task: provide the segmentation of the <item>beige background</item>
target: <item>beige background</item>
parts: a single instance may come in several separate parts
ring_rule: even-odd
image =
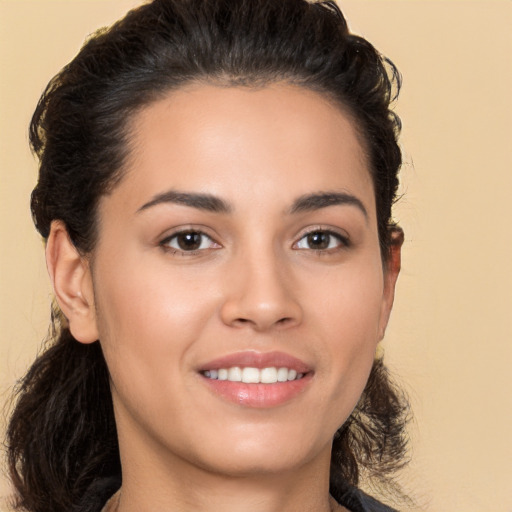
[[[512,1],[354,0],[340,1],[353,29],[367,37],[396,63],[404,75],[403,91],[397,109],[404,122],[402,144],[406,161],[401,186],[405,195],[395,213],[406,231],[403,269],[393,318],[386,339],[386,358],[411,394],[415,415],[411,430],[413,462],[402,477],[407,490],[417,497],[420,510],[432,512],[512,512],[512,160],[512,36]],[[98,27],[111,22],[139,0],[0,0],[0,402],[5,403],[11,386],[33,358],[46,331],[50,299],[42,246],[31,224],[27,200],[35,181],[36,167],[27,147],[26,129],[38,97],[50,77],[75,54],[85,36]],[[8,493],[6,480],[0,486],[0,495]]]

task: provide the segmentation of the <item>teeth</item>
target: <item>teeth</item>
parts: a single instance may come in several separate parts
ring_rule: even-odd
[[[271,368],[265,368],[258,372],[260,374],[259,379],[260,383],[274,383],[278,381],[278,370],[274,367],[269,367]],[[282,370],[287,372],[287,368],[282,368],[284,369],[279,369],[279,371]]]
[[[247,367],[243,369],[241,378],[242,382],[247,383],[259,383],[260,381],[260,371],[255,368]]]
[[[287,368],[279,368],[277,371],[277,375],[276,377],[278,382],[285,382],[288,380],[288,376],[289,372]],[[290,370],[290,372],[293,372],[295,370]]]
[[[304,373],[299,373],[295,370],[284,367],[279,368],[271,367],[261,369],[250,367],[241,368],[239,367],[233,367],[229,368],[221,368],[204,371],[203,375],[208,378],[215,380],[226,380],[234,382],[272,384],[278,382],[284,382],[298,380],[304,377]]]
[[[235,382],[239,382],[242,381],[242,372],[241,368],[237,367],[233,367],[228,369],[228,376],[227,380]]]

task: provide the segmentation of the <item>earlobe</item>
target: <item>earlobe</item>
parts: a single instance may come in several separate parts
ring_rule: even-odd
[[[404,231],[397,226],[392,228],[390,233],[391,239],[387,260],[385,263],[384,282],[383,299],[380,322],[380,341],[384,336],[389,319],[393,305],[396,283],[401,267],[401,250],[404,240]]]
[[[98,333],[96,321],[92,279],[88,260],[80,254],[70,239],[66,227],[62,221],[53,221],[46,247],[46,261],[49,274],[59,306],[68,321],[71,333],[76,340],[83,343],[92,343],[98,339]]]

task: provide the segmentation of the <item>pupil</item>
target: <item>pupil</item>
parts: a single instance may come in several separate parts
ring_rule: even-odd
[[[178,244],[181,250],[195,250],[199,248],[201,244],[201,234],[194,232],[190,232],[188,233],[180,234],[178,237]]]
[[[328,233],[320,232],[314,232],[308,235],[308,245],[315,249],[324,249],[328,248],[330,240],[330,236]]]

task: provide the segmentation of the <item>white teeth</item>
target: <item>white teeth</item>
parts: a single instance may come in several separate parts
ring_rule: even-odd
[[[260,381],[260,371],[255,368],[247,367],[243,369],[242,374],[242,382],[247,383],[259,383]]]
[[[241,368],[237,367],[233,367],[228,369],[228,376],[227,380],[235,382],[240,382],[242,379],[242,372]]]
[[[268,383],[268,384],[277,382],[278,380],[278,372],[275,367],[271,367],[269,368],[265,368],[260,371],[260,382],[263,383]]]
[[[304,373],[297,373],[296,370],[283,367],[278,368],[274,367],[269,367],[261,369],[250,367],[241,368],[239,367],[233,367],[229,368],[222,368],[203,371],[203,375],[208,378],[215,380],[226,380],[234,382],[255,383],[273,384],[277,382],[284,382],[298,380],[304,377]]]
[[[277,372],[277,381],[281,382],[285,382],[288,380],[288,376],[289,372],[287,368],[279,368],[279,369]],[[294,372],[294,370],[290,370],[290,372]]]

